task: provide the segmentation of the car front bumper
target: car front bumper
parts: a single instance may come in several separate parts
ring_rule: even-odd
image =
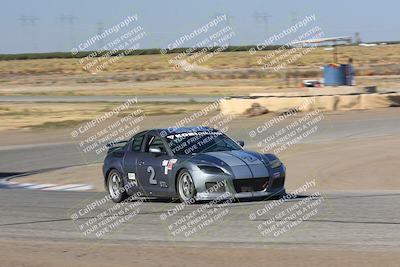
[[[284,185],[286,173],[283,166],[271,172],[273,173],[268,178],[268,185],[263,189],[258,191],[254,190],[249,190],[245,192],[237,190],[237,186],[235,187],[234,181],[245,180],[242,178],[237,178],[227,174],[221,174],[217,175],[213,174],[206,174],[201,171],[193,171],[192,173],[197,193],[195,198],[200,201],[204,200],[231,199],[267,198],[278,197],[286,194]],[[206,188],[206,183],[214,183],[223,184],[225,188],[218,188],[222,190],[210,190]],[[255,177],[246,179],[251,184],[251,180],[262,179],[261,177]]]

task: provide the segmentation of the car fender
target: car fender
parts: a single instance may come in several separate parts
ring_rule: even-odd
[[[116,158],[109,158],[104,161],[103,169],[104,183],[106,189],[107,187],[106,182],[107,184],[107,179],[109,172],[113,169],[115,169],[122,174],[122,178],[123,178],[125,185],[127,181],[125,173],[124,174],[122,163],[120,159]]]
[[[183,160],[179,161],[178,159],[177,163],[172,170],[170,176],[170,183],[174,185],[174,191],[176,195],[177,193],[176,187],[177,181],[177,179],[180,171],[181,171],[186,168],[193,177],[193,171],[197,170],[199,169],[196,164],[192,162],[189,160]]]

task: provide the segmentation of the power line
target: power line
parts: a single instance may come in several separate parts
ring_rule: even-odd
[[[24,26],[30,25],[31,26],[36,26],[36,23],[39,19],[35,16],[22,15],[16,20],[20,21],[20,23]]]

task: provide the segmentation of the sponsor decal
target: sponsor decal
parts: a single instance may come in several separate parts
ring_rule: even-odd
[[[216,135],[222,135],[222,133],[220,132],[214,132],[205,131],[201,132],[189,132],[176,134],[170,135],[168,135],[165,137],[172,140],[176,138],[180,138],[196,136]]]
[[[177,159],[172,159],[170,160],[164,160],[162,161],[162,165],[164,168],[164,174],[167,175],[168,173],[168,171],[172,170],[173,166],[177,161]]]
[[[137,186],[138,186],[138,185],[135,173],[128,173],[128,179],[132,181],[132,185]]]

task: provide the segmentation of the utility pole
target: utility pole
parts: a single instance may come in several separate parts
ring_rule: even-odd
[[[215,15],[211,17],[212,20],[218,18],[216,17],[224,16],[225,14],[226,18],[226,19],[223,24],[226,26],[227,26],[231,27],[232,25],[232,21],[234,17],[227,13],[216,13]],[[226,43],[229,47],[230,45],[230,41],[232,40],[228,39]]]
[[[361,37],[359,32],[356,32],[355,35],[355,39],[354,37],[355,41],[355,45],[356,43],[357,45],[362,43]]]
[[[100,36],[104,31],[104,23],[101,21],[100,21],[96,23],[97,30],[97,34]],[[104,44],[104,41],[102,37],[99,41],[98,45],[98,49],[99,49],[103,48]]]
[[[292,11],[291,14],[291,24],[294,25],[296,24],[298,20],[298,16],[296,11]]]
[[[59,16],[60,23],[63,24],[68,25],[70,34],[70,45],[71,47],[75,47],[76,43],[75,32],[75,24],[78,20],[79,18],[73,15],[69,14],[63,14]]]
[[[256,11],[253,16],[253,19],[254,17],[256,23],[258,23],[260,22],[264,24],[265,29],[265,33],[268,38],[268,32],[269,20],[272,16],[265,12],[260,12]]]
[[[17,20],[19,21],[21,26],[22,26],[23,34],[25,36],[29,33],[27,33],[28,31],[31,36],[32,52],[37,52],[38,50],[37,42],[36,41],[37,33],[36,28],[37,24],[35,23],[39,20],[36,16],[28,15],[21,15]]]
[[[226,15],[226,19],[224,23],[224,25],[229,26],[233,25],[232,24],[232,21],[234,17],[227,13],[216,13],[215,15],[210,18],[213,19],[214,19],[220,16],[222,16]]]

